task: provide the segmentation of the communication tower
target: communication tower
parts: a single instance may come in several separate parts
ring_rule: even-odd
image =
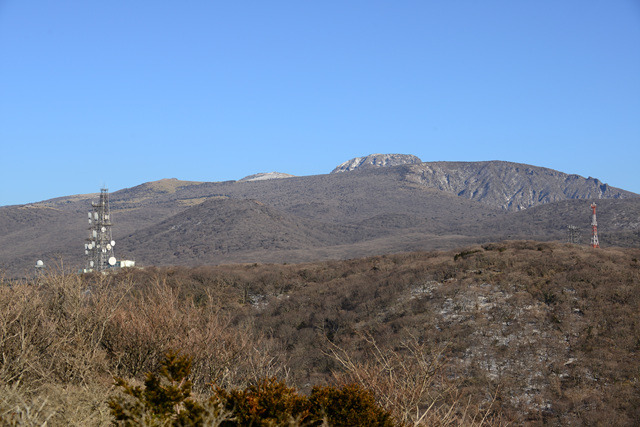
[[[572,244],[576,244],[578,243],[579,229],[576,225],[570,225],[566,228],[568,228],[568,243]]]
[[[109,203],[108,188],[102,188],[98,202],[92,202],[92,209],[88,214],[88,219],[90,235],[85,244],[85,254],[87,258],[86,271],[103,271],[116,265],[116,261],[113,248],[116,242],[112,240],[111,225],[112,227]]]
[[[594,248],[599,248],[599,244],[597,230],[596,209],[596,204],[592,202],[591,206],[592,210],[592,223],[591,221],[592,229],[591,246]]]

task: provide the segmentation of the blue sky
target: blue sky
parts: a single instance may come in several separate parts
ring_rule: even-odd
[[[340,162],[371,153],[401,153],[418,155],[423,161],[456,161],[504,160],[531,164],[598,178],[611,185],[640,193],[640,0],[580,1],[566,0],[338,1],[160,1],[0,0],[0,205],[21,204],[66,195],[96,192],[105,183],[112,191],[163,178],[205,181],[237,180],[249,174],[274,171],[303,175],[328,173]]]

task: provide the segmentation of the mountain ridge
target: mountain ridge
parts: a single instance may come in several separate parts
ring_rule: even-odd
[[[585,178],[531,165],[497,161],[481,162],[434,162],[406,163],[395,166],[364,167],[341,173],[246,181],[200,182],[169,179],[146,183],[111,193],[110,198],[118,258],[138,259],[143,263],[212,263],[246,261],[285,262],[289,260],[309,261],[415,250],[445,249],[453,246],[503,239],[517,234],[523,238],[559,239],[566,220],[557,203],[568,203],[572,210],[571,218],[580,219],[588,228],[590,219],[589,201],[618,200],[620,213],[631,223],[637,222],[637,194],[609,186],[594,178]],[[68,260],[69,265],[81,265],[86,228],[86,213],[95,195],[76,195],[25,205],[0,207],[0,269],[14,273],[31,265],[38,259],[60,257]],[[242,229],[226,230],[208,220],[200,235],[171,234],[170,245],[160,242],[165,220],[186,230],[195,225],[189,215],[238,218]],[[637,245],[640,239],[633,229],[619,222],[612,228],[603,222],[602,229],[612,239],[604,244]],[[252,223],[254,232],[266,241],[279,242],[278,247],[251,243]],[[195,237],[204,248],[189,258],[189,246]],[[545,217],[543,229],[531,228],[537,214]],[[234,249],[224,253],[215,250],[215,239]],[[172,246],[184,248],[182,257],[173,257]],[[233,203],[260,203],[263,208],[250,204],[241,209]],[[602,203],[604,219],[610,204]],[[528,215],[513,215],[530,210]],[[162,246],[164,251],[148,248]]]
[[[406,179],[417,184],[425,185],[461,196],[491,204],[506,210],[522,210],[539,204],[568,199],[614,198],[639,197],[634,193],[610,186],[593,177],[585,178],[575,174],[568,174],[547,168],[518,163],[499,161],[487,161],[483,162],[426,162],[414,165],[406,166]]]

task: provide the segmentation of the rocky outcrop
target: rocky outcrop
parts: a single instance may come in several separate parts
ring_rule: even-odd
[[[610,186],[592,177],[586,178],[573,174],[567,174],[551,169],[529,165],[502,161],[487,161],[485,162],[433,162],[407,166],[404,179],[410,182],[444,191],[509,211],[516,211],[542,204],[571,199],[614,199],[638,197],[637,194]]]
[[[422,161],[417,157],[413,155],[399,154],[372,154],[365,157],[357,157],[347,161],[337,166],[331,173],[335,173],[352,171],[358,169],[362,169],[376,167],[398,166],[406,164],[418,164]]]

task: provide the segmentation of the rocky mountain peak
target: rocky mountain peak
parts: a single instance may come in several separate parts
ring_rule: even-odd
[[[405,164],[417,164],[422,162],[417,156],[402,154],[371,154],[364,157],[357,157],[349,160],[337,166],[331,173],[335,173],[352,171],[358,169],[376,167],[397,166]]]

